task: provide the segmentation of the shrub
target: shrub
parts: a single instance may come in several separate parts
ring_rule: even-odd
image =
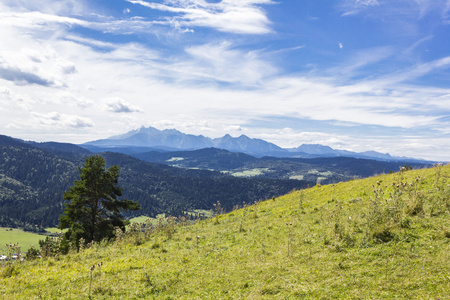
[[[39,257],[40,255],[40,251],[32,246],[31,246],[27,252],[26,257],[27,260],[33,260]]]

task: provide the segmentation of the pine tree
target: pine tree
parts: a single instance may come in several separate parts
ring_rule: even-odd
[[[118,227],[123,230],[128,223],[122,216],[122,211],[139,210],[140,206],[137,202],[119,198],[122,194],[122,189],[117,186],[120,173],[119,167],[115,165],[106,170],[104,157],[98,155],[94,155],[86,158],[84,166],[79,168],[80,179],[75,181],[73,186],[69,190],[64,193],[64,199],[68,201],[65,205],[64,214],[60,216],[59,229],[68,229],[65,235],[66,239],[78,246],[81,238],[88,242],[114,238],[115,234],[115,228]]]

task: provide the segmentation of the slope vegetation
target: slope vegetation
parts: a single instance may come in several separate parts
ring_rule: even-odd
[[[115,243],[94,245],[77,253],[14,264],[0,268],[0,298],[9,299],[137,299],[297,299],[449,299],[450,292],[450,166],[439,166],[434,168],[396,173],[331,185],[315,187],[258,203],[190,225],[181,220],[176,224],[174,218],[160,219],[159,225],[142,227],[138,224],[121,234]]]

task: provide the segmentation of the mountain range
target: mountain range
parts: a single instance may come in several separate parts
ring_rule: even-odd
[[[139,129],[133,130],[121,135],[113,136],[109,138],[92,141],[79,145],[93,152],[112,151],[128,154],[134,154],[143,153],[151,151],[161,151],[197,150],[207,148],[215,148],[248,154],[257,157],[269,156],[276,157],[308,158],[327,157],[348,157],[372,159],[382,161],[397,161],[424,162],[424,160],[404,157],[394,157],[387,153],[382,153],[374,151],[368,151],[359,153],[345,150],[337,150],[330,147],[317,144],[304,144],[296,148],[282,148],[272,143],[260,139],[250,138],[245,135],[234,137],[228,134],[220,138],[211,138],[199,135],[186,134],[174,129],[159,130],[153,127],[142,127]]]
[[[141,127],[140,129],[134,130],[121,135],[113,136],[109,138],[89,142],[79,146],[91,149],[96,149],[91,146],[102,148],[118,148],[131,147],[144,149],[149,148],[168,151],[181,150],[196,150],[206,148],[215,148],[224,149],[229,151],[246,153],[256,155],[262,155],[273,152],[285,152],[285,150],[273,144],[260,139],[252,139],[244,135],[234,138],[228,134],[220,138],[214,139],[199,135],[186,134],[174,129],[159,130],[152,127]]]

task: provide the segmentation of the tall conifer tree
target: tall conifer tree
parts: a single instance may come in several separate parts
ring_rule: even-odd
[[[64,199],[68,201],[65,205],[65,209],[64,213],[60,218],[59,229],[68,229],[65,235],[67,239],[79,246],[79,242],[82,237],[87,242],[95,241],[98,242],[106,238],[109,239],[115,237],[115,228],[119,226],[123,231],[128,223],[122,216],[123,211],[140,210],[140,205],[134,201],[119,198],[122,194],[122,189],[117,186],[120,173],[117,164],[107,169],[105,167],[105,161],[103,157],[98,155],[94,155],[86,158],[84,166],[79,168],[80,177],[69,190],[64,193]]]

